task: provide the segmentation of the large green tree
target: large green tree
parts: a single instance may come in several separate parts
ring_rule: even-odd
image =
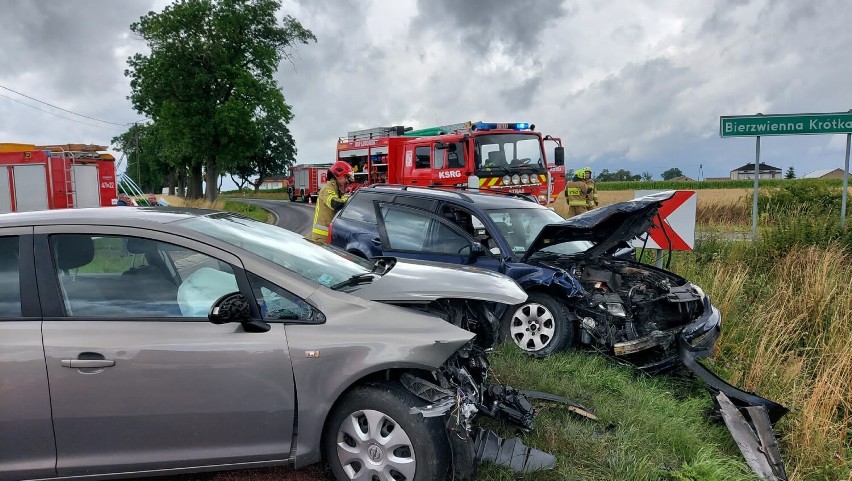
[[[256,131],[259,135],[255,149],[242,156],[237,157],[226,168],[241,190],[246,183],[250,183],[256,193],[264,180],[273,175],[284,175],[295,160],[296,150],[294,141],[287,124],[293,115],[289,112],[264,113],[257,121],[259,125]]]
[[[683,172],[679,168],[675,167],[676,168],[671,168],[663,172],[661,176],[663,180],[670,180],[675,178],[684,176]]]
[[[620,169],[616,172],[611,172],[607,169],[603,169],[596,178],[597,181],[602,182],[627,181],[640,181],[642,177],[638,174],[634,175],[628,170]]]
[[[128,59],[129,68],[124,72],[131,80],[131,100],[135,109],[154,120],[167,147],[189,172],[188,190],[193,197],[200,197],[203,171],[206,184],[205,198],[215,201],[219,174],[240,163],[240,158],[261,150],[264,134],[258,131],[268,124],[267,117],[272,116],[285,126],[293,117],[274,76],[282,60],[289,60],[295,46],[317,39],[292,16],[285,16],[279,24],[276,15],[281,6],[279,0],[178,0],[160,12],[151,12],[132,25],[131,30],[146,41],[150,52],[146,54],[139,53]],[[293,153],[296,147],[289,136]]]
[[[112,139],[112,143],[118,151],[123,152],[127,160],[127,174],[145,192],[152,192],[159,193],[167,183],[167,179],[173,170],[172,166],[161,150],[161,144],[155,124],[134,124],[124,133]]]

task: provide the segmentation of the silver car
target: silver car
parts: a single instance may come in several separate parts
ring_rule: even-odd
[[[512,420],[531,428],[533,413],[517,390],[487,386],[487,351],[496,336],[497,322],[490,307],[522,303],[527,295],[508,277],[467,268],[444,268],[386,258],[364,261],[313,243],[281,229],[228,213],[171,209],[101,208],[0,215],[0,480],[127,477],[284,464],[300,467],[325,459],[338,479],[442,480],[452,462],[455,472],[472,471],[471,461],[500,456],[501,440],[479,434],[473,423],[478,412],[511,414]],[[523,447],[527,464],[515,468],[523,472],[553,465],[551,459],[516,442],[510,448]],[[447,428],[463,441],[448,441]]]

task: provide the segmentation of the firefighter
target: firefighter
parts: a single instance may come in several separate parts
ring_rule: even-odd
[[[569,217],[586,212],[589,204],[588,193],[588,186],[585,181],[585,176],[586,168],[582,168],[575,172],[571,181],[567,183],[565,190],[565,195],[569,208]]]
[[[582,169],[584,172],[584,182],[588,185],[587,194],[588,204],[587,206],[589,210],[593,209],[599,206],[599,201],[595,182],[592,178],[592,173],[590,167],[585,167]]]
[[[340,210],[348,199],[346,192],[347,185],[354,181],[354,173],[351,165],[344,161],[338,161],[329,169],[327,174],[328,180],[319,192],[314,215],[311,239],[323,243],[328,243],[328,226],[336,211]]]

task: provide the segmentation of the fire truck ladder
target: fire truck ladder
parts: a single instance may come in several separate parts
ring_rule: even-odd
[[[62,149],[61,156],[63,166],[66,201],[66,208],[72,208],[76,207],[76,180],[74,168],[76,158],[73,152]],[[70,157],[70,163],[65,161]]]
[[[380,127],[356,131],[352,131],[347,134],[347,140],[351,141],[355,140],[359,140],[379,138],[394,137],[403,136],[407,132],[412,130],[412,127],[396,126],[391,127]]]

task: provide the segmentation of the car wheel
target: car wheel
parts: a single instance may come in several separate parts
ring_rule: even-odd
[[[448,468],[449,448],[444,425],[444,417],[424,418],[421,414],[409,414],[410,407],[427,404],[399,386],[388,384],[371,384],[352,389],[334,409],[326,425],[322,444],[323,456],[337,480],[380,480],[436,481],[444,479]]]
[[[288,197],[290,202],[295,202],[296,198],[295,194],[293,190],[289,190],[288,193]]]
[[[501,324],[502,336],[505,340],[513,342],[516,346],[528,353],[537,357],[544,357],[561,350],[573,341],[575,329],[573,323],[569,318],[566,306],[552,296],[542,293],[531,293],[526,302],[515,307],[508,309]]]

